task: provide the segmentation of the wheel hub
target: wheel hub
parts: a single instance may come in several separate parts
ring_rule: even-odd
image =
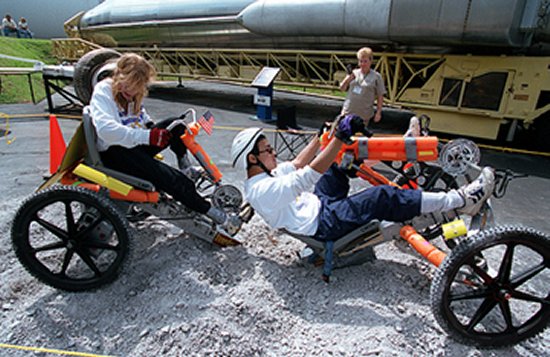
[[[497,293],[498,300],[502,301],[505,300],[507,301],[511,299],[512,296],[509,290],[505,288],[499,288],[498,292]]]

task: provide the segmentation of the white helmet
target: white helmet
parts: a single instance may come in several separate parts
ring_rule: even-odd
[[[253,128],[248,128],[239,132],[233,141],[231,151],[232,166],[241,168],[246,170],[246,158],[248,154],[252,151],[257,140],[259,136],[263,134],[262,128],[252,127]]]

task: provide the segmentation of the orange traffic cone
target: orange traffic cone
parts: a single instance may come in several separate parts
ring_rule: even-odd
[[[56,117],[55,115],[50,115],[50,175],[56,172],[60,165],[66,150],[66,145],[61,131]]]

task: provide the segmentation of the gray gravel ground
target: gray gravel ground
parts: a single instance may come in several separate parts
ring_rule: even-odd
[[[147,220],[132,226],[132,238],[136,245],[131,261],[119,279],[112,284],[93,292],[71,293],[55,290],[39,282],[24,270],[14,255],[10,241],[10,222],[23,199],[37,187],[48,168],[48,122],[41,120],[12,120],[10,138],[17,137],[11,144],[0,140],[0,155],[4,176],[0,181],[3,197],[0,207],[0,325],[0,343],[121,356],[185,356],[196,355],[251,356],[370,356],[548,356],[549,331],[516,346],[503,349],[483,350],[458,343],[447,336],[435,321],[429,306],[429,287],[434,268],[413,254],[388,243],[376,247],[377,261],[335,271],[333,281],[327,285],[320,280],[320,269],[300,264],[295,253],[304,245],[290,236],[274,234],[258,216],[240,232],[243,246],[220,249],[187,236],[179,229],[163,221]],[[550,225],[546,219],[550,201],[549,178],[543,174],[529,178],[529,185],[511,185],[507,197],[495,203],[498,222],[527,224],[549,233]],[[225,175],[224,180],[241,187],[241,176],[229,167],[228,149],[235,131],[218,130],[205,146]],[[219,125],[251,125],[247,115],[228,107],[212,109]],[[177,113],[190,105],[179,103],[174,105],[155,96],[146,103],[153,115],[161,118],[168,111]],[[48,354],[0,348],[0,356],[52,356]],[[63,119],[61,124],[65,138],[70,138],[77,122]],[[534,171],[549,163],[548,159],[540,159]],[[526,162],[532,159],[516,158],[518,162]],[[6,112],[10,109],[7,105],[0,110]]]

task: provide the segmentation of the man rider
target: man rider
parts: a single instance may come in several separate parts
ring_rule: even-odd
[[[371,187],[349,196],[349,177],[333,163],[343,143],[349,141],[350,137],[364,127],[360,117],[348,114],[337,126],[335,136],[324,150],[317,155],[321,145],[316,137],[291,161],[278,164],[276,158],[276,152],[264,135],[261,128],[249,128],[242,131],[234,138],[231,153],[233,165],[246,170],[247,176],[244,187],[244,197],[260,216],[273,228],[283,228],[291,233],[309,236],[321,241],[333,241],[374,219],[392,221],[406,221],[422,214],[457,209],[463,214],[475,215],[493,192],[495,179],[493,170],[488,167],[483,168],[480,174],[473,182],[458,189],[447,192],[423,192],[419,190],[405,190],[385,185]]]

